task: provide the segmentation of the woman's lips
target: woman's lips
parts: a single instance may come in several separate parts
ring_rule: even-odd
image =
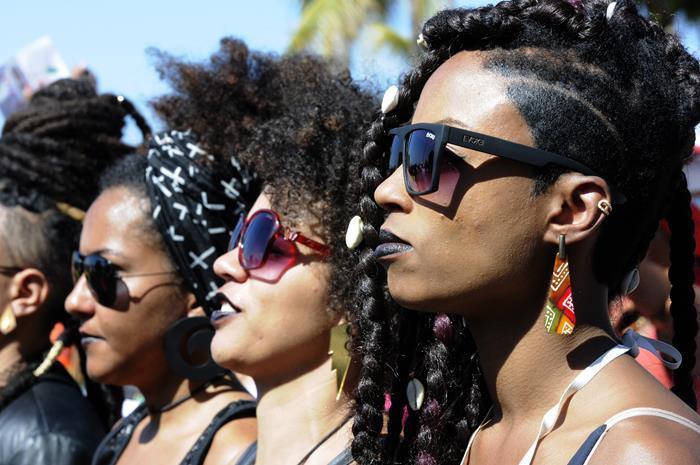
[[[221,305],[219,309],[213,311],[210,317],[211,323],[216,327],[219,322],[225,318],[235,315],[240,314],[241,310],[237,307],[232,304],[224,294],[220,293],[216,294],[216,299]]]
[[[398,254],[404,253],[413,250],[412,245],[385,229],[381,229],[379,235],[380,245],[375,248],[374,253],[375,258],[379,259]]]
[[[83,347],[84,347],[93,343],[101,341],[104,341],[104,338],[99,336],[94,335],[82,332],[80,334],[80,342]]]

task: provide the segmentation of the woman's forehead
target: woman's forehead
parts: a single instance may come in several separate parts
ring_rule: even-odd
[[[479,122],[493,118],[495,109],[501,106],[510,104],[507,95],[507,90],[504,78],[483,67],[483,54],[472,52],[461,52],[448,60],[436,70],[426,83],[421,93],[414,115],[413,122],[436,122],[448,120],[454,120],[464,122],[460,126],[467,129],[475,129]]]

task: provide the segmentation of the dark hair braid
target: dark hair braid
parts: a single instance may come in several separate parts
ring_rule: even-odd
[[[48,333],[55,323],[62,322],[67,328],[60,338],[65,345],[71,345],[78,340],[78,331],[63,309],[65,299],[72,287],[70,272],[70,253],[77,248],[81,224],[66,208],[86,209],[97,194],[99,175],[108,165],[135,148],[120,142],[126,115],[132,116],[146,137],[150,130],[144,119],[125,98],[108,95],[98,95],[93,85],[85,79],[65,79],[56,82],[36,93],[27,107],[11,115],[6,121],[0,143],[0,204],[6,215],[0,229],[0,238],[6,245],[5,250],[12,265],[22,267],[35,267],[45,274],[50,288],[44,314],[45,334],[37,335],[48,343]],[[33,373],[39,365],[48,370],[61,350],[57,349],[45,354],[31,354],[13,377],[13,383],[3,388],[3,399],[12,399],[27,389],[37,380]],[[119,390],[94,384],[86,377],[86,390],[107,428],[119,418],[118,405]],[[79,349],[84,374],[84,353]]]
[[[395,335],[403,334],[405,324],[414,329],[422,324],[430,324],[432,315],[417,314],[411,318],[397,318],[398,307],[392,303],[385,286],[385,272],[376,262],[372,252],[378,243],[378,230],[383,220],[383,213],[372,197],[375,190],[383,180],[382,171],[386,164],[385,147],[388,141],[388,130],[411,117],[417,97],[430,74],[410,73],[404,82],[413,82],[412,86],[403,86],[400,90],[398,106],[391,114],[375,121],[368,132],[368,141],[364,147],[361,162],[359,209],[363,222],[363,244],[367,247],[359,253],[359,264],[356,270],[355,309],[358,324],[361,329],[353,338],[352,347],[363,362],[356,397],[352,450],[354,459],[361,465],[379,463],[389,457],[406,455],[406,449],[402,452],[397,449],[396,439],[401,435],[403,413],[405,405],[405,383],[408,379],[406,370],[415,360],[404,356],[405,352],[399,352],[401,367],[396,373],[386,367],[394,353],[389,349],[404,341]],[[379,436],[382,427],[384,396],[388,389],[391,393],[392,407],[389,413],[388,439],[381,448]],[[409,411],[403,438],[417,434],[418,413]],[[439,66],[439,60],[434,60],[432,71]],[[413,89],[419,89],[413,98]]]
[[[391,403],[388,415],[387,429],[388,434],[385,439],[385,450],[396,451],[401,437],[402,425],[405,413],[409,413],[406,420],[409,424],[408,429],[412,434],[417,434],[417,428],[410,429],[418,424],[415,420],[416,414],[411,410],[407,410],[408,404],[406,388],[411,376],[411,364],[414,358],[410,356],[416,347],[415,343],[418,331],[417,320],[418,313],[412,311],[396,312],[392,326],[396,328],[396,333],[398,349],[398,353],[391,356],[395,358],[396,371],[393,375],[393,380],[390,390],[390,399]]]
[[[360,214],[364,221],[363,236],[367,248],[361,252],[354,293],[356,321],[356,330],[351,342],[351,348],[361,362],[361,369],[355,395],[355,409],[352,430],[354,436],[351,447],[353,457],[358,464],[365,465],[383,463],[382,448],[379,437],[383,424],[384,393],[388,390],[385,360],[386,354],[380,348],[387,345],[389,334],[385,324],[389,319],[385,312],[386,304],[385,293],[378,283],[384,280],[383,271],[373,258],[372,248],[378,244],[378,227],[382,220],[382,212],[370,196],[382,180],[378,164],[384,153],[383,144],[386,139],[382,121],[374,121],[369,132],[370,140],[363,149],[361,161],[363,165],[359,183],[362,194],[359,199]],[[393,410],[391,425],[396,426],[396,417],[403,409],[398,395],[391,399],[398,401]],[[395,439],[399,435],[391,431],[387,444],[395,443]]]
[[[438,433],[442,430],[440,426],[444,409],[447,401],[448,389],[458,388],[445,376],[449,370],[449,354],[448,345],[451,345],[453,334],[452,322],[446,314],[438,314],[433,317],[432,331],[433,337],[426,349],[424,360],[422,364],[426,369],[425,377],[426,383],[426,396],[421,412],[419,432],[416,437],[414,446],[415,452],[414,462],[419,465],[436,465],[439,457],[449,460],[445,451],[439,449],[441,445],[438,441]]]
[[[24,191],[28,201],[24,207],[34,211],[43,211],[47,203],[63,202],[81,209],[86,209],[97,194],[97,182],[96,175],[125,154],[133,152],[136,148],[123,143],[121,139],[126,116],[130,116],[136,121],[145,139],[151,131],[143,118],[127,99],[109,94],[98,95],[91,83],[84,79],[65,79],[58,81],[36,93],[27,107],[12,114],[5,123],[0,151],[0,169],[2,176],[14,180],[18,199]],[[31,205],[32,200],[40,197],[47,199],[41,206]]]
[[[679,368],[673,372],[674,386],[671,390],[695,410],[697,403],[691,374],[696,362],[695,356],[696,344],[695,338],[698,331],[698,327],[694,303],[695,295],[693,287],[694,279],[694,254],[695,248],[694,227],[690,205],[691,196],[688,190],[685,175],[681,174],[681,179],[676,190],[667,219],[671,232],[670,243],[671,265],[669,272],[671,304],[670,308],[674,328],[673,344],[683,355],[683,360]]]
[[[415,68],[403,78],[397,108],[371,126],[365,148],[361,181],[363,189],[359,210],[364,222],[365,248],[359,251],[358,318],[393,329],[395,308],[385,301],[364,301],[370,290],[383,284],[363,282],[377,276],[370,252],[377,244],[377,229],[383,218],[371,196],[385,174],[388,130],[409,121],[425,82],[442,63],[461,50],[491,50],[485,65],[497,73],[513,73],[514,79],[508,94],[531,128],[537,146],[580,161],[606,176],[607,181],[628,195],[628,203],[616,207],[604,224],[594,257],[595,273],[600,281],[608,284],[614,297],[625,274],[641,261],[668,202],[669,187],[690,155],[694,138],[693,129],[700,119],[700,66],[685,50],[676,37],[666,34],[658,25],[639,16],[632,0],[618,0],[612,20],[606,19],[607,0],[572,3],[564,0],[512,0],[481,8],[444,10],[429,20],[421,33],[430,47]],[[457,442],[452,434],[466,439],[484,414],[488,399],[483,388],[473,340],[466,329],[455,334],[453,348],[464,348],[463,357],[471,362],[457,367],[441,363],[430,367],[432,383],[428,381],[428,399],[449,392],[444,406],[456,401],[466,403],[460,413],[453,407],[449,422],[443,416],[437,428],[425,429],[423,422],[434,423],[434,412],[422,413],[417,435],[412,434],[413,420],[409,415],[399,449],[415,444],[412,455],[431,463],[433,451],[444,451]],[[388,337],[357,341],[356,346],[363,358],[375,365],[383,357],[401,348],[395,338]],[[689,304],[677,306],[680,322],[696,318],[688,285],[679,284],[674,277],[675,299]],[[377,462],[375,452],[362,452],[361,445],[378,440],[371,430],[353,443],[354,457],[360,465]],[[549,167],[535,172],[534,195],[545,191],[563,171]],[[693,360],[688,343],[696,333],[694,325],[688,324],[676,334],[687,343],[679,344],[692,369]],[[434,357],[445,355],[436,339],[419,338],[414,342]],[[386,385],[392,370],[363,370],[375,386]],[[676,233],[678,255],[690,254],[688,229]],[[358,418],[370,402],[375,410],[379,400],[357,396]],[[450,382],[461,384],[465,398],[452,396]],[[649,125],[649,109],[654,108],[653,130],[639,131],[641,124]],[[539,81],[563,92],[555,93],[531,84]],[[388,437],[393,439],[398,422],[390,420]],[[566,120],[566,114],[576,114],[580,121]],[[456,463],[460,458],[446,457],[443,463]],[[419,315],[418,320],[429,319],[429,315]],[[533,53],[525,58],[523,48]],[[395,456],[390,449],[384,456]],[[374,308],[379,302],[385,309]],[[394,440],[385,443],[393,448]]]

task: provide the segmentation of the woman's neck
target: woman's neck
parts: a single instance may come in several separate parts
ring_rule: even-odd
[[[494,402],[494,416],[500,420],[522,424],[539,422],[546,411],[559,400],[561,395],[578,372],[584,369],[605,351],[614,345],[609,320],[600,315],[607,315],[607,295],[605,290],[582,286],[583,289],[593,290],[582,295],[574,294],[578,324],[571,335],[548,334],[544,327],[544,308],[541,308],[534,325],[531,316],[537,312],[538,302],[531,310],[521,307],[508,314],[513,316],[504,326],[502,316],[495,318],[483,318],[468,322],[471,331],[476,343],[481,366],[489,393]]]
[[[330,432],[342,423],[348,414],[348,404],[345,396],[336,401],[336,374],[332,371],[330,358],[327,362],[310,371],[282,384],[273,386],[258,382],[259,393],[257,409],[258,429],[258,441],[256,465],[293,464],[300,460]],[[350,440],[350,421],[336,435],[344,438],[343,444]],[[341,452],[340,447],[332,456]],[[284,457],[284,462],[280,461],[280,457]]]
[[[174,373],[169,370],[157,377],[150,383],[144,383],[137,386],[143,395],[151,417],[159,417],[161,424],[168,418],[168,413],[171,409],[167,407],[181,400],[189,398],[204,382],[193,382]]]
[[[15,341],[11,341],[4,344],[0,347],[0,388],[6,386],[15,373],[25,365],[20,349],[19,343]]]

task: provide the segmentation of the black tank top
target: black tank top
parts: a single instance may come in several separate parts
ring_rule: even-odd
[[[202,465],[212,443],[215,433],[224,425],[238,418],[249,418],[255,416],[255,401],[241,400],[230,404],[218,412],[179,465]],[[141,404],[114,429],[110,432],[100,444],[93,458],[92,465],[115,465],[129,442],[136,426],[147,414],[146,404]]]
[[[239,460],[235,465],[254,465],[256,457],[257,449],[257,443],[253,443],[243,454]],[[328,465],[350,465],[353,461],[350,449],[346,449],[329,462]]]

